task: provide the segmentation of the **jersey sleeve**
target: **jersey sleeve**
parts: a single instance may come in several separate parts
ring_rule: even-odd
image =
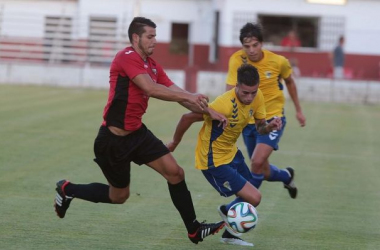
[[[169,87],[174,84],[167,75],[166,73],[161,66],[162,65],[156,64],[157,73],[158,79],[157,78],[157,83],[161,84],[167,87]]]
[[[266,112],[264,98],[262,92],[259,90],[252,104],[254,112],[253,116],[255,120],[259,120],[267,118],[266,117]]]
[[[280,74],[281,78],[285,79],[289,77],[290,76],[292,72],[292,68],[290,64],[289,60],[284,57],[281,57],[280,72]]]
[[[241,64],[236,58],[237,57],[231,56],[229,60],[228,71],[226,80],[226,84],[234,86],[236,86],[237,82],[237,71]]]

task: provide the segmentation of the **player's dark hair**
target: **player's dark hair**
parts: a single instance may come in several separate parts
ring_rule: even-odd
[[[252,23],[247,23],[241,28],[240,33],[239,39],[242,44],[244,43],[244,39],[248,38],[252,38],[252,37],[256,38],[259,42],[263,42],[263,34],[261,25]]]
[[[259,76],[259,74],[256,68],[253,66],[249,64],[244,64],[240,66],[237,71],[237,84],[243,84],[249,86],[254,86],[258,84],[260,79]]]
[[[128,32],[128,36],[131,43],[132,43],[132,34],[136,34],[140,37],[145,32],[145,28],[143,27],[148,26],[154,28],[156,28],[157,27],[155,23],[149,19],[148,19],[144,17],[135,17],[132,21],[129,26]]]

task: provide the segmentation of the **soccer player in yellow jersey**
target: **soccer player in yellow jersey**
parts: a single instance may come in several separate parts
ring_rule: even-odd
[[[237,71],[237,84],[235,88],[219,96],[209,105],[207,109],[211,109],[226,117],[229,123],[223,128],[220,124],[221,119],[214,120],[206,114],[190,113],[183,115],[177,126],[173,139],[167,146],[172,152],[177,147],[184,134],[193,122],[204,120],[203,125],[198,135],[198,140],[195,153],[195,167],[201,171],[212,186],[223,196],[228,197],[232,195],[238,196],[232,202],[226,205],[221,205],[218,209],[222,218],[226,221],[226,215],[229,208],[237,202],[246,201],[256,207],[260,204],[261,195],[257,188],[254,187],[254,178],[245,162],[243,155],[237,147],[236,142],[245,127],[253,116],[256,121],[256,128],[259,133],[267,134],[275,130],[281,130],[281,118],[272,119],[268,124],[265,119],[266,115],[263,96],[261,92],[258,88],[259,84],[259,75],[256,68],[250,65],[242,65]],[[227,231],[225,231],[221,239],[223,243],[232,244],[253,246],[253,244],[246,242],[239,238],[240,234],[235,233],[232,229],[227,226]]]
[[[284,57],[276,54],[267,50],[262,49],[263,37],[261,28],[258,24],[248,23],[240,29],[240,40],[242,44],[242,49],[234,53],[230,58],[227,79],[227,91],[235,86],[237,82],[236,70],[243,64],[248,64],[256,67],[260,76],[260,86],[259,88],[262,92],[265,100],[266,116],[267,121],[269,122],[276,117],[280,117],[282,121],[282,129],[277,130],[265,135],[260,135],[256,128],[254,119],[252,119],[243,131],[243,135],[244,141],[251,159],[251,170],[255,180],[254,187],[259,188],[263,180],[274,182],[279,181],[284,183],[284,187],[288,190],[291,198],[296,198],[297,194],[297,189],[294,182],[294,169],[289,167],[285,169],[280,169],[269,163],[268,159],[273,151],[278,149],[278,144],[284,130],[286,124],[286,120],[284,110],[285,99],[283,93],[283,80],[286,84],[289,94],[294,104],[296,112],[296,117],[300,125],[303,127],[306,120],[300,105],[294,80],[291,75],[292,69],[288,60]]]

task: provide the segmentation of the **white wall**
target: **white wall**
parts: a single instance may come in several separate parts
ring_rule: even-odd
[[[1,36],[31,37],[43,38],[44,34],[44,26],[45,16],[50,15],[61,15],[74,16],[77,10],[77,6],[75,2],[66,2],[64,1],[60,2],[48,1],[12,0],[0,0],[0,11],[2,12],[1,23]]]
[[[308,78],[302,77],[296,79],[298,94],[300,100],[319,102],[357,103],[366,104],[380,104],[380,82],[370,81],[361,81],[339,80],[328,79]],[[202,71],[204,72],[199,72],[197,79],[197,91],[211,96],[216,96],[222,94],[225,90],[226,73],[219,73]],[[285,87],[284,94],[288,101],[291,101],[288,92]]]
[[[109,89],[109,67],[81,67],[57,65],[15,64],[0,63],[0,84],[33,85],[41,85],[67,87],[79,87]],[[364,103],[369,104],[380,104],[380,82],[368,81],[352,81],[310,78],[298,78],[296,81],[300,100],[320,102]],[[197,76],[197,92],[209,95],[210,97],[214,97],[225,92],[225,85],[226,73],[221,73],[200,71]],[[179,87],[184,88],[185,82],[185,72],[180,70],[168,70],[167,74]],[[287,91],[283,91],[288,100],[289,99]]]
[[[72,87],[109,88],[109,67],[83,67],[59,65],[47,65],[24,63],[13,64],[9,63],[0,63],[0,84],[32,85],[44,85],[51,86]],[[185,71],[167,70],[166,73],[180,88],[185,88]]]
[[[223,7],[224,13],[223,17],[220,43],[226,46],[235,45],[240,45],[238,40],[233,37],[233,14],[237,12],[246,12],[252,13],[252,21],[255,21],[257,14],[308,16],[326,16],[324,17],[337,16],[344,17],[346,21],[344,34],[346,38],[345,50],[347,53],[370,54],[380,55],[380,28],[380,15],[378,14],[380,9],[380,1],[368,0],[348,0],[346,5],[340,6],[330,5],[310,4],[305,0],[237,0],[226,0]]]
[[[27,0],[0,0],[0,9],[3,13],[0,30],[2,36],[25,36],[40,37],[44,34],[44,15],[58,15],[63,13],[72,17],[81,26],[73,33],[81,37],[87,37],[89,16],[93,15],[116,16],[119,20],[119,29],[126,29],[135,13],[150,18],[158,24],[157,36],[158,42],[169,42],[171,35],[171,23],[175,22],[191,24],[190,42],[200,44],[211,44],[212,36],[214,9],[219,9],[221,13],[220,35],[219,40],[222,46],[240,46],[239,42],[234,35],[239,30],[233,30],[233,21],[234,13],[247,13],[252,14],[252,20],[256,19],[257,14],[313,16],[321,16],[325,17],[338,16],[345,18],[345,29],[344,33],[346,37],[345,52],[350,53],[380,55],[380,17],[378,13],[380,9],[380,1],[368,0],[348,0],[346,5],[340,6],[313,4],[309,4],[304,0],[165,0],[89,0],[67,1]]]

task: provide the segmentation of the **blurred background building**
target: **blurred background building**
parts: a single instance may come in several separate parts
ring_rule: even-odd
[[[183,0],[0,0],[0,83],[30,83],[75,86],[91,86],[95,87],[108,86],[108,68],[116,52],[129,44],[127,30],[128,25],[134,16],[145,16],[157,23],[157,44],[153,57],[159,61],[179,85],[191,91],[211,91],[213,95],[223,90],[229,55],[242,47],[238,38],[240,28],[247,22],[260,22],[264,27],[264,47],[287,57],[296,68],[297,77],[302,77],[307,82],[333,78],[332,69],[331,52],[337,44],[339,37],[343,35],[345,39],[345,59],[344,80],[360,80],[370,84],[367,91],[379,88],[372,82],[380,80],[380,17],[378,13],[380,1],[374,0]],[[288,37],[289,32],[296,35],[297,42],[293,46]]]

